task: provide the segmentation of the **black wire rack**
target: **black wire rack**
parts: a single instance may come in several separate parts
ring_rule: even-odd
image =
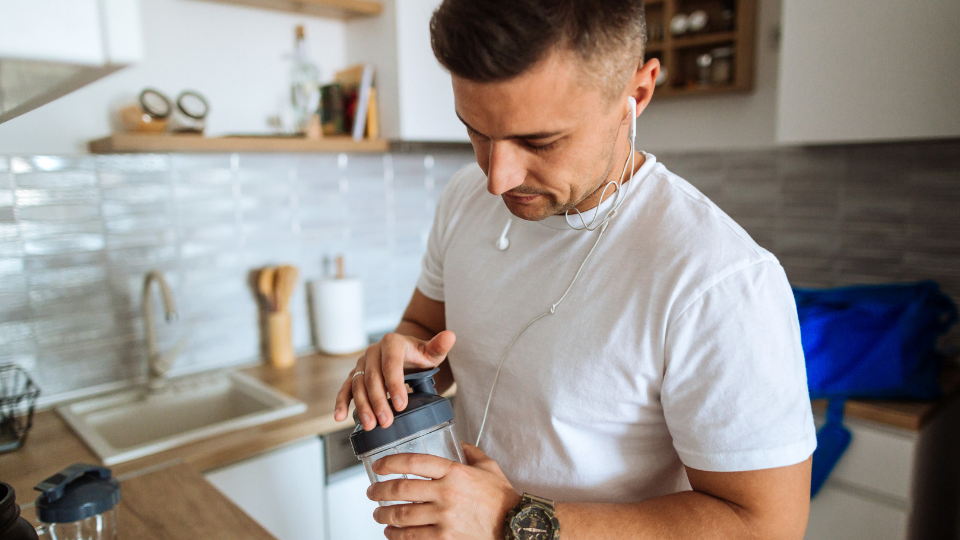
[[[24,370],[15,364],[0,365],[0,453],[13,451],[20,448],[24,443],[31,427],[34,410],[40,390]]]

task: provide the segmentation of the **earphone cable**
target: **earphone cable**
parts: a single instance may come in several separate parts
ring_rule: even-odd
[[[571,282],[559,300],[552,305],[549,311],[541,314],[526,324],[513,339],[505,350],[499,362],[488,396],[479,430],[474,445],[479,446],[486,422],[494,391],[505,360],[512,347],[528,328],[544,317],[553,314],[572,289],[599,244],[610,221],[617,215],[620,204],[616,200],[614,205],[604,218],[599,226],[599,235],[581,264]],[[630,144],[631,154],[624,166],[624,173],[629,163],[633,175],[635,164],[635,146],[632,140]],[[577,229],[571,226],[574,230],[586,230],[591,231],[597,229],[590,229],[585,226],[581,229]],[[617,192],[622,188],[617,184]],[[603,197],[602,192],[601,201]],[[622,172],[621,181],[623,176]]]
[[[580,227],[570,223],[569,216],[569,209],[565,212],[564,217],[570,227],[575,230],[586,230],[590,231],[595,230],[601,225],[593,226],[600,212],[600,205],[603,201],[608,188],[613,185],[615,190],[613,195],[614,199],[610,209],[604,217],[601,224],[612,218],[613,213],[622,205],[626,198],[626,194],[622,188],[627,170],[629,165],[632,176],[635,165],[635,147],[632,140],[630,146],[631,156],[624,164],[619,181],[611,181],[606,184],[601,193],[600,200],[591,219],[589,225],[584,219],[583,215],[578,209],[574,208],[581,223]]]
[[[551,306],[550,310],[541,314],[532,320],[515,336],[506,349],[498,364],[485,407],[481,423],[476,440],[475,446],[479,446],[492,400],[493,393],[503,365],[507,355],[515,343],[528,328],[541,319],[549,315],[553,314],[566,297],[580,276],[586,264],[594,252],[602,237],[610,220],[616,215],[615,209],[612,214],[605,218],[600,227],[598,236],[592,247],[578,269],[573,279],[559,300]]]

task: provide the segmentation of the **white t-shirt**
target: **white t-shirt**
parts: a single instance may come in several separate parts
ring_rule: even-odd
[[[615,216],[575,285],[556,312],[536,322],[517,341],[506,358],[493,397],[480,448],[496,461],[517,490],[562,501],[611,502],[638,501],[690,488],[682,465],[706,471],[745,471],[791,465],[810,457],[816,445],[795,303],[785,274],[775,257],[755,243],[744,230],[692,186],[645,153],[646,161],[632,179],[628,198]],[[495,244],[511,214],[501,199],[486,192],[486,176],[473,164],[457,173],[441,196],[417,288],[427,297],[445,303],[446,327],[458,336],[449,358],[457,384],[456,420],[462,440],[474,443],[496,369],[505,349],[522,328],[561,298],[599,233],[572,230],[561,215],[534,222],[513,218],[508,249],[501,252]],[[601,205],[602,216],[613,196]]]

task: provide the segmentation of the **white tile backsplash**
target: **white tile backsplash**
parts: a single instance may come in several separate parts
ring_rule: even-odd
[[[348,272],[365,280],[367,321],[372,331],[395,324],[408,298],[424,246],[412,239],[430,225],[436,196],[433,178],[425,181],[425,163],[444,163],[450,171],[474,160],[471,152],[446,152],[440,155],[263,154],[60,156],[0,156],[0,363],[17,362],[30,370],[41,385],[46,398],[134,378],[144,373],[143,327],[140,318],[141,277],[153,267],[164,272],[178,302],[179,320],[169,326],[159,314],[160,302],[155,300],[158,340],[165,349],[184,339],[187,343],[172,372],[185,373],[251,362],[259,355],[257,310],[248,279],[250,270],[266,264],[297,264],[305,280],[322,276],[322,260],[344,253]],[[292,300],[294,345],[302,350],[311,346],[305,294],[302,282]]]

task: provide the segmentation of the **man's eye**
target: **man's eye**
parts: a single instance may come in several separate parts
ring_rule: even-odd
[[[550,150],[556,146],[557,142],[555,141],[550,143],[541,145],[534,144],[526,141],[526,146],[531,150],[536,153],[544,153]]]

